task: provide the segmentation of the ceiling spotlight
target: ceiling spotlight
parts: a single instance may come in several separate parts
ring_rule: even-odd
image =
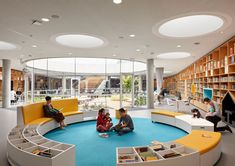
[[[113,0],[113,3],[117,4],[121,4],[122,2],[122,0]]]
[[[113,54],[114,58],[116,55],[117,54]]]
[[[133,37],[131,38],[135,37],[135,34],[130,34],[129,37]]]
[[[52,17],[50,18],[57,19],[59,18],[59,15],[54,14],[50,16]]]
[[[44,22],[49,22],[51,20],[47,18],[42,18],[40,19]]]
[[[141,51],[139,50],[141,49],[136,49],[137,52]]]
[[[32,20],[32,25],[39,25],[37,26],[42,25],[42,21],[38,20]]]
[[[182,45],[177,45],[177,48],[180,48],[181,46]]]
[[[38,46],[36,45],[32,45],[33,48],[36,48]]]

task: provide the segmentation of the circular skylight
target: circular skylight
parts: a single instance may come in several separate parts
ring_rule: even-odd
[[[0,41],[0,50],[12,50],[17,48],[15,44],[14,46],[14,44],[3,41]]]
[[[102,46],[104,43],[105,42],[101,39],[93,36],[77,34],[70,34],[66,35],[61,35],[56,37],[56,42],[57,42],[62,45],[75,48],[94,48]]]
[[[186,58],[191,56],[191,54],[187,52],[170,52],[168,53],[164,53],[157,56],[159,59],[179,59]]]
[[[159,27],[158,32],[162,35],[170,37],[193,37],[207,34],[215,31],[222,27],[224,23],[223,19],[222,19],[219,17],[211,15],[194,15],[192,16],[188,16],[174,19],[166,22]],[[155,27],[154,30],[155,31],[156,31]]]

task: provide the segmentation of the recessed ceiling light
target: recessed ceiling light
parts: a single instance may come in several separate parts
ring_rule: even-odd
[[[67,35],[61,35],[56,37],[56,42],[62,45],[75,48],[94,48],[102,46],[105,42],[101,39],[96,37],[87,35],[73,34],[69,34]]]
[[[179,59],[186,58],[191,56],[191,54],[187,52],[170,52],[168,53],[164,53],[157,56],[159,59]]]
[[[135,34],[130,34],[129,36],[133,38],[134,36],[135,38]]]
[[[36,48],[38,46],[36,45],[32,45],[33,48]]]
[[[70,52],[66,54],[71,55],[73,54]]]
[[[180,48],[181,46],[182,45],[177,45],[177,48]]]
[[[50,18],[57,19],[59,18],[59,15],[54,14],[50,16],[52,17]]]
[[[116,55],[117,54],[113,54],[114,58]]]
[[[38,20],[32,20],[32,24],[34,25],[38,25],[38,26],[42,25],[42,21]]]
[[[139,50],[141,49],[136,49],[137,52],[141,51]]]
[[[162,35],[170,37],[191,37],[203,35],[213,32],[217,30],[223,26],[224,22],[220,17],[211,15],[191,15],[193,16],[188,16],[175,19],[168,21],[163,24],[159,27],[158,32]],[[154,29],[154,33],[156,31],[155,27]]]
[[[44,22],[49,22],[51,20],[48,18],[42,18],[40,19]]]
[[[195,42],[194,45],[200,45],[200,42]]]
[[[0,50],[12,50],[17,48],[15,44],[14,46],[14,44],[3,41],[0,41]]]
[[[117,4],[121,4],[122,2],[122,0],[113,0],[113,3]]]

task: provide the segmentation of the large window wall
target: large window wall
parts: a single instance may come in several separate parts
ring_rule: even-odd
[[[78,97],[80,106],[85,108],[98,106],[101,107],[115,108],[124,107],[141,107],[146,105],[146,94],[145,92],[146,88],[144,83],[145,79],[146,65],[144,63],[131,60],[109,59],[103,58],[50,58],[46,59],[39,59],[26,62],[27,74],[26,73],[28,87],[24,89],[27,95],[26,99],[30,102],[37,102],[43,100],[47,94],[55,98],[63,98]]]

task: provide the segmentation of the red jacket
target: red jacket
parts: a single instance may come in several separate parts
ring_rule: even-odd
[[[106,123],[102,115],[99,115],[97,119],[97,124],[95,125],[99,126],[100,125],[105,126],[106,124]]]

